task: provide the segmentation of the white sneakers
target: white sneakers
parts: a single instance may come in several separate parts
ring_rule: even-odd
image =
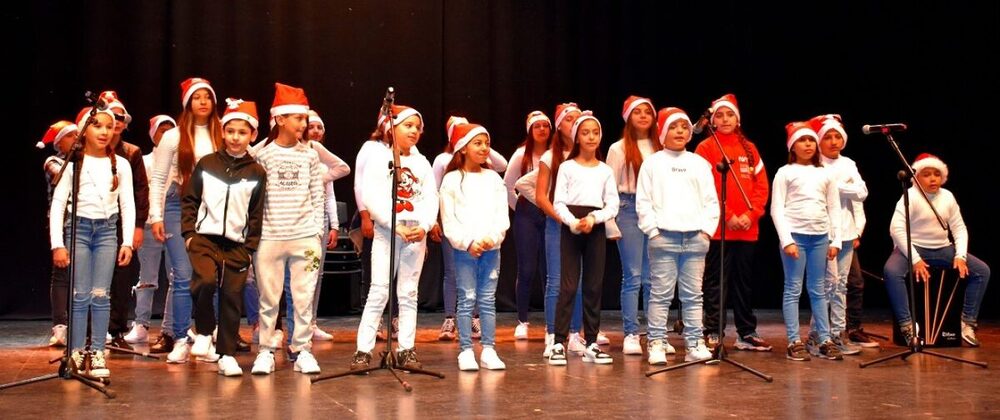
[[[623,344],[623,354],[628,355],[642,355],[643,353],[640,342],[640,337],[634,334],[630,334],[624,337]]]
[[[190,354],[196,356],[207,356],[209,353],[210,347],[212,347],[212,336],[208,335],[201,335],[195,334],[194,343],[190,349]]]
[[[712,357],[712,353],[708,350],[705,344],[704,340],[699,340],[695,346],[689,346],[686,350],[685,361],[697,361],[710,359]]]
[[[189,355],[190,349],[188,345],[188,340],[187,336],[182,338],[175,339],[172,351],[167,356],[166,363],[175,364],[186,363]]]
[[[587,347],[583,353],[583,362],[588,362],[596,364],[611,364],[613,361],[612,357],[608,354],[602,351],[602,350],[596,342]]]
[[[520,322],[520,320],[518,324],[515,328],[514,332],[514,336],[515,340],[527,340],[528,336],[529,322]]]
[[[478,371],[479,367],[474,354],[473,350],[471,348],[462,351],[458,356],[458,363],[460,371]]]
[[[608,345],[610,344],[610,340],[602,331],[598,331],[597,336],[595,342],[599,345]]]
[[[554,366],[565,366],[567,362],[565,350],[562,344],[553,344],[550,350],[550,354],[548,357],[548,364]]]
[[[251,373],[255,375],[266,375],[272,373],[275,369],[274,355],[269,351],[262,351],[258,353],[251,370]]]
[[[306,374],[317,374],[321,372],[320,366],[309,350],[302,349],[299,353],[294,364],[293,369],[296,372],[300,372]],[[271,370],[273,371],[273,355],[272,358],[272,366]],[[256,362],[255,367],[256,369]]]
[[[489,370],[504,370],[506,367],[505,363],[501,360],[493,347],[488,347],[484,346],[480,354],[481,362],[481,366]]]
[[[62,324],[52,326],[52,335],[49,341],[49,346],[54,347],[59,347],[66,346],[67,330],[67,326]]]
[[[569,335],[567,341],[567,347],[568,351],[579,354],[585,353],[586,349],[586,344],[579,332],[574,332]]]
[[[649,344],[648,353],[649,351],[648,362],[651,365],[663,365],[667,364],[667,360],[666,353],[664,346],[664,341],[658,339],[656,340],[652,340]]]
[[[148,327],[144,326],[144,325],[133,322],[131,330],[124,336],[124,340],[128,343],[133,344],[144,344],[148,343]]]
[[[312,341],[331,341],[334,339],[333,335],[325,331],[320,328],[315,324],[311,325],[312,335]]]
[[[554,334],[546,333],[544,341],[545,345],[543,354],[543,358],[551,358],[554,342]]]
[[[218,362],[218,374],[229,377],[241,376],[243,373],[243,371],[234,357],[226,355],[221,357]]]

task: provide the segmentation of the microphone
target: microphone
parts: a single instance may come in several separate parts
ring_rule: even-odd
[[[390,86],[387,88],[380,112],[380,115],[387,115],[391,113],[391,106],[393,105],[395,92],[394,88]]]
[[[707,109],[695,124],[692,129],[692,134],[700,134],[710,122],[711,114],[711,109]]]
[[[886,134],[894,132],[903,132],[908,129],[907,125],[902,123],[892,123],[890,124],[868,125],[864,125],[862,128],[862,132],[867,135],[872,134]]]
[[[108,106],[107,102],[101,96],[97,95],[90,91],[85,91],[85,99],[98,111],[103,111],[107,110]]]

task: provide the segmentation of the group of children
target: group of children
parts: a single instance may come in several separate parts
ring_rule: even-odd
[[[650,99],[631,95],[623,105],[624,130],[603,160],[601,121],[572,102],[558,105],[553,120],[540,110],[527,114],[525,140],[508,161],[493,149],[488,129],[457,116],[448,119],[448,148],[431,163],[416,147],[423,133],[424,117],[414,108],[395,104],[379,115],[375,129],[356,156],[354,190],[361,232],[370,244],[370,284],[349,369],[368,369],[386,304],[399,303],[392,329],[399,341],[393,359],[402,368],[421,368],[415,349],[418,283],[430,238],[442,244],[446,317],[440,338],[459,340],[459,370],[506,369],[496,350],[496,293],[500,267],[500,248],[511,225],[507,209],[512,209],[517,253],[517,339],[528,338],[528,301],[534,277],[545,272],[545,357],[550,365],[563,366],[572,352],[597,365],[614,362],[599,324],[607,239],[616,241],[622,265],[623,354],[643,356],[638,311],[640,301],[646,312],[648,364],[663,365],[675,350],[667,341],[668,313],[677,289],[686,361],[706,360],[721,342],[719,287],[724,276],[735,316],[737,349],[769,352],[773,347],[759,335],[750,302],[758,227],[770,194],[770,212],[779,238],[785,275],[783,309],[790,360],[840,359],[870,341],[848,309],[849,274],[865,222],[862,203],[869,194],[854,162],[841,154],[848,136],[838,115],[825,115],[787,125],[788,161],[770,183],[757,147],[743,134],[736,97],[728,94],[711,103],[711,134],[689,152],[695,124],[683,110],[672,106],[656,111]],[[234,355],[250,346],[237,334],[243,309],[259,328],[258,353],[250,372],[265,375],[275,371],[275,353],[283,341],[279,317],[284,293],[288,309],[287,355],[297,372],[320,373],[310,342],[330,336],[315,325],[324,249],[337,243],[339,221],[331,182],[348,174],[351,168],[322,146],[323,123],[300,88],[277,83],[267,138],[250,147],[259,134],[256,103],[228,98],[220,119],[216,94],[207,79],[191,78],[181,84],[182,113],[177,120],[162,115],[151,118],[149,135],[156,146],[143,165],[135,147],[121,141],[121,132],[131,119],[115,93],[107,92],[108,110],[85,108],[74,123],[61,121],[51,126],[40,144],[51,143],[58,153],[44,162],[52,193],[49,227],[53,258],[52,298],[54,323],[52,345],[66,340],[78,367],[89,354],[91,375],[110,376],[103,353],[117,287],[112,286],[115,268],[129,266],[137,246],[142,273],[135,287],[136,315],[128,341],[145,342],[161,254],[166,251],[170,290],[159,347],[168,347],[167,363],[184,363],[191,357],[218,364],[219,374],[238,377],[243,372]],[[974,346],[977,313],[989,278],[989,266],[967,253],[968,234],[953,196],[942,188],[948,169],[936,156],[922,156],[912,166],[928,199],[912,199],[914,269],[918,278],[927,278],[927,267],[952,266],[969,279],[962,319],[962,337]],[[905,234],[900,203],[891,227],[896,250],[885,266],[887,285],[896,320],[909,341],[917,336],[905,303]],[[811,299],[812,332],[801,340],[798,310],[803,281]],[[75,246],[72,314],[58,313],[67,301],[68,244]],[[948,231],[940,229],[927,203],[934,203]],[[471,339],[482,339],[478,363]],[[398,302],[388,302],[393,283]],[[65,339],[67,316],[74,326]],[[89,352],[85,333],[90,315]],[[75,222],[67,213],[75,202]]]

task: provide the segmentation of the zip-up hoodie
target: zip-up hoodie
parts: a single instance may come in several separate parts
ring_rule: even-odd
[[[182,235],[186,240],[196,233],[209,236],[220,236],[238,243],[243,243],[251,252],[257,249],[262,230],[266,176],[266,170],[248,154],[238,158],[230,156],[226,151],[222,150],[206,156],[197,163],[182,199]]]

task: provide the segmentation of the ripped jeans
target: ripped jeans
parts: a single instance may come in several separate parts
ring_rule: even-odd
[[[71,350],[83,350],[86,341],[88,314],[91,318],[91,351],[103,351],[110,318],[110,297],[109,290],[116,262],[118,250],[118,240],[116,228],[118,213],[106,219],[93,219],[77,217],[77,231],[74,254],[71,261],[74,266],[69,268],[74,271],[72,314],[73,322],[69,340]],[[66,220],[64,227],[65,242],[69,245],[71,237],[70,220]]]
[[[498,278],[500,259],[500,249],[483,252],[478,258],[465,251],[454,250],[457,291],[458,298],[457,305],[457,321],[460,349],[464,351],[473,348],[471,334],[473,310],[478,306],[482,329],[481,344],[485,347],[491,347],[495,345],[495,329],[496,321],[495,300]]]

